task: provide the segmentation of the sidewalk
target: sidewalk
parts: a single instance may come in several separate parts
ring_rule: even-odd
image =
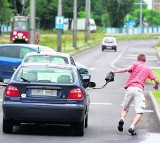
[[[155,97],[152,92],[151,90],[149,93],[149,94],[153,103],[155,110],[156,113],[159,121],[160,123],[160,107]],[[156,47],[157,53],[160,59],[160,49],[157,49]],[[159,86],[159,88],[160,88],[160,87]]]

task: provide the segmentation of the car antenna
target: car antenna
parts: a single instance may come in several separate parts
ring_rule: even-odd
[[[37,53],[40,53],[40,50],[38,46],[38,50]]]

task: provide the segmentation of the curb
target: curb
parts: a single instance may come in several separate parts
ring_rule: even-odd
[[[154,106],[155,111],[157,115],[159,122],[160,120],[160,107],[157,102],[155,97],[151,91],[150,90],[149,94]]]

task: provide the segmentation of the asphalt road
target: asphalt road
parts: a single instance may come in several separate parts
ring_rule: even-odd
[[[102,89],[87,89],[89,94],[90,94],[91,102],[89,114],[89,126],[85,131],[85,135],[82,137],[78,137],[74,136],[71,128],[67,126],[66,127],[57,125],[53,126],[37,126],[33,125],[27,126],[18,126],[14,128],[14,134],[3,134],[2,129],[2,110],[0,107],[0,142],[3,143],[68,143],[159,143],[158,139],[160,138],[160,124],[157,119],[154,109],[153,105],[150,100],[148,93],[148,91],[152,90],[152,85],[146,85],[145,89],[146,103],[146,107],[144,115],[141,121],[137,127],[138,136],[132,136],[128,135],[127,131],[130,125],[131,121],[135,114],[134,109],[134,102],[131,107],[129,113],[125,121],[124,130],[121,134],[117,129],[118,122],[120,118],[121,103],[124,96],[125,91],[123,87],[127,78],[129,74],[128,73],[120,74],[116,74],[115,81],[110,83]],[[147,57],[147,62],[146,64],[152,67],[160,67],[160,63],[155,50],[154,45],[157,40],[140,40],[138,41],[123,41],[118,43],[118,48],[117,52],[109,50],[101,51],[100,45],[95,47],[80,54],[74,56],[75,61],[79,62],[87,66],[91,72],[92,76],[91,80],[97,83],[97,87],[102,87],[105,83],[105,77],[108,72],[115,68],[125,67],[126,66],[136,59],[137,54],[141,53],[145,53]],[[2,99],[3,88],[1,88],[0,93],[0,98]]]

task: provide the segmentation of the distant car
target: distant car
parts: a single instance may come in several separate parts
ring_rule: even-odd
[[[23,60],[22,63],[35,63],[33,62],[40,63],[48,63],[69,64],[77,67],[78,70],[81,75],[82,79],[87,82],[90,81],[91,77],[91,73],[90,75],[88,68],[85,66],[79,63],[74,61],[73,57],[69,54],[68,53],[56,52],[52,53],[54,52],[45,52],[41,51],[43,52],[31,52],[26,55]]]
[[[102,41],[102,51],[104,51],[106,49],[110,50],[114,50],[116,53],[117,49],[117,42],[116,38],[112,37],[104,37]]]
[[[2,107],[3,109],[3,133],[13,133],[13,125],[20,125],[24,123],[47,124],[47,125],[52,124],[60,124],[71,125],[75,130],[75,135],[79,136],[83,136],[84,132],[84,128],[88,126],[88,115],[90,99],[85,89],[85,88],[90,87],[95,87],[95,82],[90,82],[87,84],[83,85],[81,79],[77,70],[75,66],[67,65],[59,65],[48,63],[24,63],[17,68],[12,77],[10,82],[4,82],[8,84],[4,91]],[[6,81],[7,79],[3,80]]]
[[[18,67],[21,63],[21,62],[24,57],[28,52],[39,51],[45,51],[56,52],[56,51],[48,47],[39,45],[29,44],[0,44],[0,81],[1,81],[5,78],[10,78],[14,72],[14,69]]]

